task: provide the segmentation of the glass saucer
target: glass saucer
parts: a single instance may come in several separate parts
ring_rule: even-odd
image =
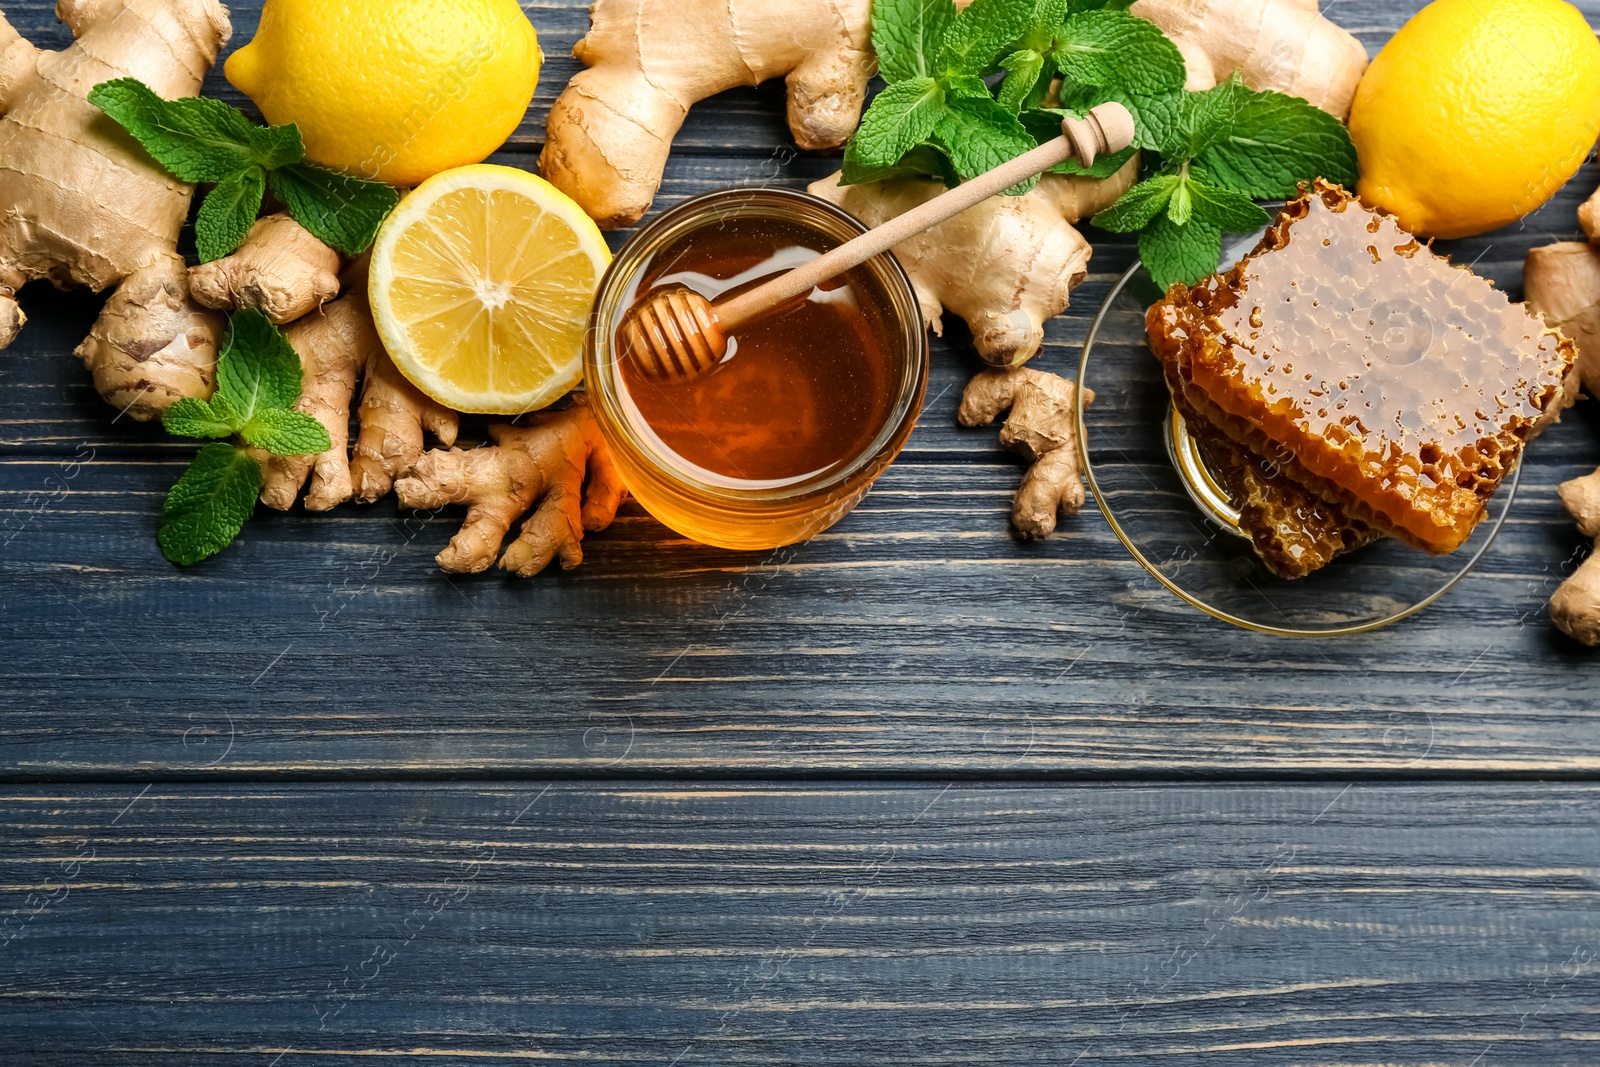
[[[1293,637],[1324,637],[1360,633],[1388,626],[1431,605],[1458,584],[1486,554],[1504,523],[1517,491],[1521,467],[1504,482],[1470,541],[1450,556],[1432,556],[1388,538],[1345,556],[1306,578],[1292,581],[1277,578],[1266,569],[1235,525],[1237,514],[1198,459],[1173,407],[1159,364],[1147,345],[1143,314],[1162,295],[1141,263],[1121,277],[1092,325],[1082,353],[1077,381],[1096,395],[1092,404],[1079,411],[1079,440],[1086,482],[1118,538],[1151,575],[1183,600],[1221,620],[1253,631]],[[1224,251],[1225,267],[1256,245],[1255,237]]]

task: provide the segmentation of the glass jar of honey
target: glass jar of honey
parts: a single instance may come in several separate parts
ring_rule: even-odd
[[[883,254],[737,330],[721,363],[707,374],[681,381],[656,381],[617,345],[617,326],[637,301],[659,286],[688,286],[714,302],[803,263],[863,232],[861,222],[824,200],[784,189],[731,189],[696,197],[661,215],[628,241],[603,279],[591,318],[585,351],[587,393],[624,480],[643,507],[672,530],[700,542],[731,549],[762,550],[807,540],[849,514],[904,445],[921,411],[928,373],[927,333],[913,288],[896,259]]]

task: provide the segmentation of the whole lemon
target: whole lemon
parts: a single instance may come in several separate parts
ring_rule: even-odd
[[[409,187],[447,169],[480,162],[501,146],[519,125],[532,99],[542,59],[535,31],[514,0],[387,0],[383,4],[334,0],[266,0],[256,37],[226,61],[226,78],[255,102],[269,123],[299,125],[310,161],[357,176]]]
[[[1430,237],[1453,238],[1486,232],[1515,221],[1543,204],[1575,174],[1600,135],[1600,43],[1580,12],[1564,0],[1435,0],[1410,20],[1373,60],[1354,97],[1349,126],[1362,169],[1358,192],[1371,205],[1393,213],[1408,230]]]

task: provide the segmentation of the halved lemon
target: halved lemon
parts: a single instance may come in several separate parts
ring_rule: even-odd
[[[582,376],[584,334],[594,295],[611,256],[600,230],[576,203],[541,178],[514,168],[478,164],[444,172],[426,181],[404,199],[381,228],[373,246],[369,284],[372,310],[380,336],[399,370],[432,399],[463,412],[511,415],[546,407],[577,385]]]

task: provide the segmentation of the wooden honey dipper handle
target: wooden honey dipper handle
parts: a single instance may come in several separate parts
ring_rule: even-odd
[[[916,235],[1020,183],[1074,157],[1087,167],[1101,154],[1119,152],[1131,145],[1135,136],[1134,119],[1122,105],[1108,102],[1093,109],[1084,120],[1066,118],[1061,136],[985,174],[961,184],[801,266],[721,303],[710,304],[704,296],[681,286],[660,290],[641,299],[624,317],[618,329],[619,348],[653,379],[682,381],[713,371],[728,355],[728,335],[742,325]]]
[[[738,296],[713,304],[717,325],[725,335],[784,302],[802,294],[914,236],[1026,180],[1074,157],[1088,168],[1099,155],[1118,153],[1133,143],[1136,127],[1129,111],[1114,101],[1092,109],[1085,119],[1065,118],[1062,136],[954,188],[828,252],[818,258]]]

